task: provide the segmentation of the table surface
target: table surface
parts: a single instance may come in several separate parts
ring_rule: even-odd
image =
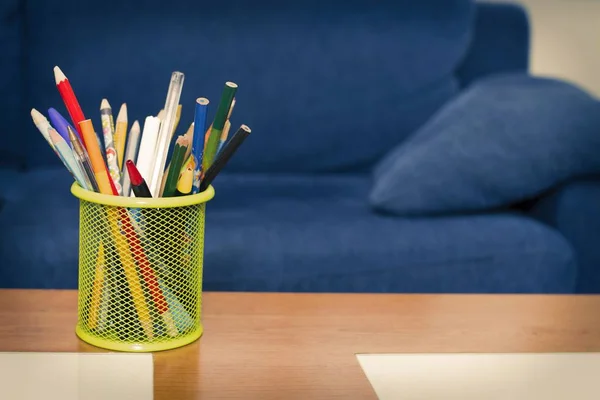
[[[183,348],[154,353],[154,371],[155,399],[377,399],[355,356],[358,353],[509,352],[567,352],[600,351],[600,296],[454,295],[317,294],[268,293],[205,293],[203,315],[205,331],[201,339]],[[0,290],[0,351],[89,352],[105,351],[86,344],[75,337],[76,309],[76,291],[36,290]]]

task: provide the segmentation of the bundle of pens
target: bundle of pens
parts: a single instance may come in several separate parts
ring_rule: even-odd
[[[81,188],[72,192],[82,200],[80,218],[79,316],[76,331],[79,337],[94,345],[115,350],[161,350],[189,343],[201,334],[200,316],[203,242],[204,230],[204,203],[212,197],[210,184],[251,131],[243,124],[228,141],[230,118],[235,105],[236,83],[226,82],[213,122],[207,127],[207,109],[210,101],[203,97],[196,99],[194,120],[185,134],[174,137],[181,113],[180,99],[184,78],[182,72],[173,72],[164,107],[156,116],[146,116],[142,131],[137,120],[128,132],[127,105],[122,104],[114,125],[110,103],[102,98],[100,109],[102,136],[96,133],[91,120],[84,116],[69,81],[59,68],[55,66],[54,73],[57,87],[72,121],[73,126],[54,108],[47,110],[50,120],[33,108],[31,112],[34,123]],[[170,158],[168,153],[174,138],[174,143]],[[152,201],[140,200],[152,196]]]
[[[122,103],[114,125],[112,108],[106,99],[102,99],[100,109],[102,136],[96,133],[91,119],[86,119],[68,79],[59,67],[54,67],[54,74],[57,87],[75,128],[53,107],[48,110],[49,120],[34,108],[30,112],[35,125],[80,186],[84,189],[110,195],[144,197],[169,197],[199,193],[206,189],[250,132],[250,128],[243,124],[228,141],[231,114],[235,105],[236,83],[226,82],[212,125],[206,128],[209,100],[203,97],[196,99],[194,120],[185,134],[177,137],[171,159],[167,162],[169,148],[179,122],[182,107],[179,103],[185,75],[177,71],[172,74],[164,108],[155,116],[146,116],[142,132],[137,119],[132,125],[128,135],[127,105]]]

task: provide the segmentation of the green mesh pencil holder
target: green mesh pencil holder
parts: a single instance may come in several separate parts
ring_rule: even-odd
[[[143,352],[167,350],[191,343],[202,335],[201,304],[205,209],[206,203],[215,195],[212,187],[199,194],[166,198],[141,198],[104,195],[85,190],[74,183],[70,192],[80,200],[79,245],[78,317],[76,333],[80,339],[95,346],[116,351]]]

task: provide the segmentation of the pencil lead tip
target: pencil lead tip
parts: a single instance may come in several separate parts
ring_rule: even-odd
[[[103,98],[101,102],[100,109],[106,109],[110,108],[110,105],[107,99],[105,98]]]
[[[58,66],[55,66],[53,69],[56,84],[58,84],[63,81],[67,79],[65,75],[62,71]]]

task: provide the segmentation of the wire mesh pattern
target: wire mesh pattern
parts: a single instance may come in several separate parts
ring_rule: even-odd
[[[83,340],[99,347],[125,351],[156,351],[178,347],[196,340],[202,334],[201,317],[202,263],[203,259],[205,204],[165,208],[129,208],[103,205],[80,199],[79,279],[77,335]]]

